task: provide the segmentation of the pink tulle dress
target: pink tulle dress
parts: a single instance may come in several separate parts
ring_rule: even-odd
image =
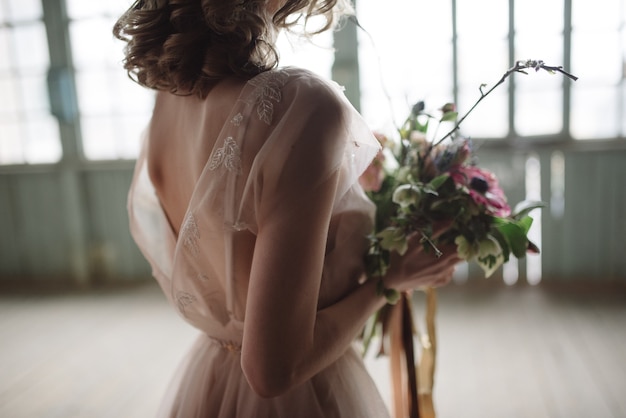
[[[342,113],[341,126],[328,131],[335,133],[322,152],[324,170],[314,174],[322,181],[339,170],[339,186],[332,202],[332,213],[319,298],[320,309],[337,301],[357,285],[362,271],[362,257],[367,244],[365,237],[370,230],[374,208],[358,184],[358,178],[380,148],[368,127],[344,97],[340,87],[303,69],[286,68],[268,71],[249,80],[241,91],[198,179],[178,234],[172,228],[157,196],[147,170],[147,153],[152,133],[147,129],[142,151],[138,159],[129,195],[130,232],[153,269],[153,274],[171,304],[185,320],[201,332],[175,374],[160,410],[161,417],[199,418],[268,417],[276,418],[317,417],[388,417],[388,412],[375,385],[365,368],[359,351],[352,347],[328,367],[304,383],[275,398],[262,398],[252,390],[243,373],[240,363],[249,273],[254,248],[237,244],[241,234],[255,235],[264,216],[271,216],[271,208],[298,200],[281,189],[283,179],[297,179],[311,157],[308,152],[319,140],[319,124],[324,122],[313,118],[316,102],[329,100],[338,103]],[[203,129],[211,124],[211,114],[205,114],[199,120],[187,119],[173,140],[182,141],[186,135],[202,135]],[[181,100],[181,109],[190,98],[171,98],[167,100]]]

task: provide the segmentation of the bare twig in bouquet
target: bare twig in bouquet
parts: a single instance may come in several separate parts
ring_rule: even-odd
[[[443,252],[437,248],[437,247],[432,240],[427,234],[420,230],[421,234],[422,238],[421,238],[423,242],[427,242],[430,246],[435,251],[435,255],[438,259],[439,258],[443,255]]]
[[[452,129],[445,135],[441,139],[434,141],[431,148],[439,144],[454,134],[463,122],[482,101],[498,87],[505,82],[508,77],[515,73],[529,74],[525,71],[532,68],[537,72],[541,70],[544,70],[550,73],[558,72],[566,76],[572,80],[576,81],[579,78],[564,70],[562,66],[548,66],[541,60],[532,60],[530,59],[517,61],[513,67],[506,71],[499,81],[488,90],[484,91],[485,86],[487,85],[483,84],[479,87],[480,92],[480,96],[470,109],[457,121]]]

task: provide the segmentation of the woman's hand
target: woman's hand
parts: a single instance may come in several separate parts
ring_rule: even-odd
[[[417,233],[409,238],[408,251],[403,255],[393,252],[391,257],[389,270],[383,279],[384,286],[399,291],[405,291],[423,287],[436,287],[445,285],[450,281],[456,265],[461,259],[457,254],[456,244],[448,244],[436,245],[442,254],[438,257],[435,250],[427,243],[422,242],[422,235]],[[436,228],[432,238],[436,238],[448,229],[449,224],[441,224]]]

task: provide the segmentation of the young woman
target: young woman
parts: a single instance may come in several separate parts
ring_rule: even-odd
[[[380,147],[361,118],[344,98],[339,87],[301,68],[278,69],[274,43],[277,32],[290,27],[295,15],[325,17],[329,30],[339,16],[352,10],[341,0],[138,0],[118,21],[113,32],[127,43],[125,67],[140,84],[157,91],[154,113],[146,132],[129,195],[130,229],[165,294],[183,317],[202,332],[176,376],[161,409],[162,416],[187,418],[198,417],[386,417],[388,413],[353,344],[368,317],[385,304],[373,280],[365,280],[363,261],[374,210],[357,181]],[[407,255],[394,259],[383,285],[402,291],[421,286],[446,284],[457,261],[455,248],[447,248],[442,258],[423,252],[416,239]]]

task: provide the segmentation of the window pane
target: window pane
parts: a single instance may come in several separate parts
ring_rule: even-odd
[[[8,25],[0,29],[0,88],[2,92],[0,105],[0,164],[49,163],[57,162],[61,157],[61,146],[57,121],[50,115],[46,76],[50,61],[45,26],[39,19],[42,13],[40,0],[10,0],[2,3]]]
[[[17,85],[18,83],[17,79],[11,76],[0,78],[0,91],[2,91],[2,98],[0,101],[0,116],[1,120],[6,120],[10,117],[14,120],[17,116],[19,107],[18,100],[18,89]]]
[[[152,113],[155,92],[144,88],[133,82],[127,75],[124,70],[108,72],[108,84],[115,93],[112,99],[113,106],[118,113],[138,115],[148,115]]]
[[[23,111],[27,112],[36,111],[45,111],[49,110],[49,100],[47,90],[47,82],[45,74],[36,74],[22,77],[19,81],[19,86],[22,100],[21,101]]]
[[[10,42],[10,38],[11,34],[9,29],[0,27],[0,74],[6,73],[10,68],[11,61],[10,56]]]
[[[515,60],[522,60],[530,59],[542,60],[549,65],[559,66],[563,64],[563,47],[564,3],[558,0],[547,2],[543,0],[515,1]],[[536,72],[530,69],[528,75],[520,74],[515,74],[515,106],[514,123],[516,134],[523,136],[537,136],[561,133],[563,126],[563,103],[562,94],[563,78],[543,71]]]
[[[8,18],[13,21],[36,20],[42,17],[42,11],[41,0],[7,0],[8,12]]]
[[[526,60],[530,59],[543,61],[548,65],[558,66],[563,64],[563,39],[561,34],[553,35],[537,36],[537,34],[530,32],[517,35],[515,39],[515,60]]]
[[[55,119],[47,113],[33,113],[29,113],[29,118],[25,121],[24,128],[25,133],[24,138],[25,138],[24,157],[26,162],[31,164],[53,162],[60,160],[62,152],[59,135],[58,127]]]
[[[122,50],[124,45],[112,36],[113,19],[101,18],[90,18],[90,19],[73,22],[70,23],[70,35],[73,52],[73,58],[75,67],[79,70],[91,68],[96,68],[100,69],[105,66],[117,70],[121,69],[120,63],[123,58]]]
[[[113,18],[117,18],[135,2],[132,0],[112,0],[102,1],[74,0],[66,0],[69,17],[74,20],[97,16],[107,16]]]
[[[461,114],[465,114],[481,96],[480,89],[482,84],[486,84],[485,92],[497,83],[509,67],[508,62],[508,42],[504,39],[486,39],[479,43],[464,39],[458,41],[458,92],[459,98],[458,109]],[[508,134],[508,83],[504,83],[479,104],[475,111],[463,122],[462,131],[466,134],[474,137],[489,138],[500,138]]]
[[[581,80],[574,85],[574,89],[580,84],[611,85],[615,86],[622,79],[623,67],[623,58],[621,54],[620,35],[616,30],[609,32],[597,33],[585,32],[575,32],[572,36],[572,72],[581,77]]]
[[[116,138],[118,153],[121,158],[134,158],[139,154],[141,142],[141,135],[146,126],[146,118],[140,114],[126,114],[117,117],[115,122],[120,128],[120,135]]]
[[[81,119],[84,154],[89,159],[104,159],[135,158],[139,149],[140,134],[148,122],[154,102],[154,92],[139,86],[127,78],[122,68],[117,72],[112,70],[106,71],[90,71],[77,73],[77,85]]]
[[[514,2],[515,4],[514,14],[515,22],[515,34],[528,36],[533,33],[538,41],[544,36],[562,35],[563,30],[564,8],[564,4],[563,0],[519,0]],[[528,59],[533,57],[524,57]],[[533,58],[537,60],[542,58]]]
[[[6,122],[2,123],[2,135],[0,135],[0,164],[18,164],[24,162],[24,157],[22,147],[20,131],[20,125],[15,121],[11,122]]]
[[[280,66],[297,66],[306,68],[324,77],[331,78],[331,70],[334,59],[334,52],[332,48],[333,42],[332,32],[326,32],[309,39],[300,39],[296,36],[289,36],[283,33],[279,37],[277,44],[280,57]]]
[[[530,135],[555,134],[562,131],[563,114],[562,89],[564,80],[560,74],[551,74],[545,71],[528,70],[526,74],[520,73],[514,74],[515,80],[515,127],[516,133],[523,136]],[[549,65],[561,65],[563,60],[561,36],[546,36],[540,41],[533,36],[520,35],[516,40],[516,49],[521,52],[520,56],[535,59],[543,60]]]
[[[113,119],[107,116],[94,117],[86,116],[81,117],[81,124],[83,136],[83,147],[86,158],[91,159],[117,159],[119,156],[116,149],[115,133],[113,128],[114,124]]]
[[[106,9],[107,2],[103,1],[96,1],[74,0],[66,0],[68,14],[71,19],[81,19],[96,16],[104,13]]]
[[[622,128],[624,118],[623,109],[620,105],[620,91],[613,86],[590,88],[579,86],[572,91],[571,132],[575,139],[616,138]]]
[[[563,112],[562,89],[559,87],[551,89],[522,89],[516,91],[516,98],[515,125],[516,133],[522,136],[556,134],[562,131]]]
[[[362,113],[371,126],[388,130],[392,129],[404,120],[414,102],[425,99],[428,108],[436,108],[452,100],[452,66],[451,29],[452,19],[450,2],[419,2],[412,0],[396,0],[387,2],[383,8],[378,0],[360,0],[357,4],[359,21],[367,32],[359,31],[359,58],[361,75]]]
[[[84,141],[83,145],[86,158],[93,160],[126,158],[127,159],[135,158],[139,153],[141,134],[145,127],[147,121],[144,115],[105,115],[101,116],[85,116],[81,120],[84,137]]]
[[[603,31],[608,29],[613,30],[618,29],[624,17],[624,10],[623,0],[602,0],[600,8],[598,2],[590,1],[573,1],[572,10],[572,22],[573,30],[578,31],[578,30],[591,31],[599,30]]]
[[[508,16],[509,8],[508,1],[498,0],[460,0],[456,2],[457,6],[457,35],[461,38],[476,38],[502,39],[507,38],[509,31],[509,20]]]
[[[76,77],[79,107],[81,115],[90,115],[111,113],[113,110],[113,101],[112,97],[114,93],[109,85],[108,75],[106,71],[85,71],[81,72],[77,72]]]
[[[504,138],[508,133],[508,97],[507,84],[505,83],[499,87],[479,104],[471,114],[463,123],[460,130],[465,135],[476,138]],[[458,107],[461,115],[465,114],[474,104],[480,96],[478,85],[474,90],[467,89],[463,94],[459,94],[459,100]]]
[[[507,1],[491,0],[467,1],[457,1],[457,51],[458,109],[461,115],[465,114],[480,97],[480,85],[486,85],[485,91],[494,86],[510,66],[508,62],[509,5]],[[460,131],[468,136],[484,138],[498,138],[508,135],[508,122],[507,83],[501,85],[482,102],[463,123]]]
[[[613,138],[624,135],[623,123],[626,104],[622,96],[626,71],[624,60],[626,56],[626,33],[624,28],[626,8],[625,0],[605,0],[600,8],[595,3],[575,2],[572,8],[572,72],[581,77],[576,83],[572,83],[571,123],[570,128],[573,137],[577,139]]]
[[[19,69],[25,71],[35,70],[39,71],[46,70],[49,65],[49,55],[45,27],[42,22],[35,22],[31,24],[17,26],[11,30],[13,34],[12,39],[13,43],[12,47],[14,55],[14,65]]]
[[[154,93],[132,82],[127,76],[121,64],[124,44],[113,37],[112,30],[115,20],[130,5],[130,1],[122,0],[107,2],[89,2],[81,0],[68,0],[68,12],[72,20],[69,27],[76,75],[77,93],[81,118],[81,128],[83,147],[86,158],[94,160],[126,158],[133,158],[137,156],[141,131],[146,125],[152,110]]]

